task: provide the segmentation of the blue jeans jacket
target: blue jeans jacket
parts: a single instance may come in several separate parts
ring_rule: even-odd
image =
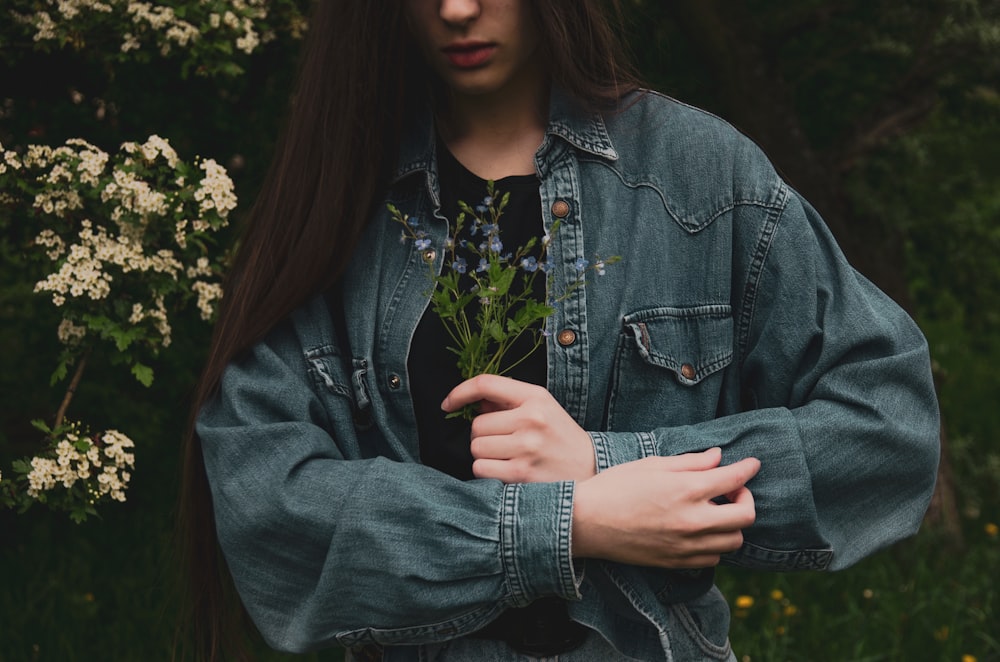
[[[577,257],[621,255],[623,259],[558,306],[549,326],[548,389],[593,439],[598,470],[652,455],[671,455],[722,447],[724,464],[751,456],[761,459],[761,471],[750,483],[758,518],[727,563],[772,571],[841,568],[916,531],[932,492],[938,455],[938,415],[925,340],[915,325],[893,302],[849,266],[817,213],[779,177],[757,146],[716,117],[651,92],[635,94],[615,114],[587,114],[557,92],[552,95],[549,127],[536,157],[545,227],[563,216],[549,253],[557,289],[574,280]],[[218,394],[202,411],[197,425],[212,490],[219,538],[243,602],[267,641],[277,649],[300,651],[335,645],[381,644],[388,660],[416,659],[416,645],[435,645],[476,631],[504,610],[548,595],[567,599],[572,617],[600,632],[622,657],[643,660],[729,659],[729,610],[712,583],[712,572],[653,569],[570,557],[574,482],[505,485],[496,480],[459,481],[420,464],[406,355],[430,285],[425,259],[441,267],[448,224],[440,217],[432,124],[421,115],[406,136],[387,201],[421,220],[433,243],[425,252],[400,241],[400,230],[382,206],[372,219],[344,279],[347,338],[337,336],[325,299],[319,295],[272,331],[249,355],[228,367]]]

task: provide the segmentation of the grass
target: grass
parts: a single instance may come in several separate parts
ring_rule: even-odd
[[[746,662],[825,661],[876,662],[920,660],[925,661],[983,662],[1000,660],[1000,602],[995,578],[1000,564],[1000,541],[992,528],[970,524],[964,549],[930,530],[841,572],[776,575],[723,569],[718,582],[735,609],[730,637],[738,658]],[[742,609],[736,605],[753,602]]]

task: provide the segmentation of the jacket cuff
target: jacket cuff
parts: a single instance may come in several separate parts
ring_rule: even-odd
[[[595,452],[595,461],[598,473],[616,465],[656,455],[656,442],[654,437],[651,433],[611,432],[590,432]]]
[[[501,546],[505,572],[514,606],[524,606],[543,596],[555,596],[570,600],[580,599],[571,551],[572,505],[575,484],[571,481],[554,483],[509,484],[504,486],[501,532]]]

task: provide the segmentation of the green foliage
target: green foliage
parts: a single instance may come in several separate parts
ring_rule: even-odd
[[[183,78],[192,73],[203,76],[236,76],[244,73],[246,61],[262,44],[276,39],[281,32],[299,39],[307,28],[303,13],[309,2],[293,0],[246,1],[212,0],[201,2],[147,3],[124,0],[105,0],[99,3],[74,1],[45,3],[34,0],[8,0],[2,12],[0,35],[0,57],[14,60],[26,50],[48,52],[69,49],[84,57],[92,56],[96,62],[107,65],[128,62],[148,64],[157,59],[170,57],[176,60]]]
[[[37,264],[41,276],[34,284],[34,292],[48,293],[63,317],[57,334],[64,347],[52,378],[54,382],[65,377],[69,366],[91,351],[95,339],[113,343],[118,361],[133,369],[135,376],[148,385],[153,374],[139,359],[169,345],[172,337],[167,308],[179,310],[196,300],[204,319],[211,317],[213,302],[221,296],[220,279],[223,257],[211,235],[226,225],[229,213],[236,203],[231,181],[212,159],[193,165],[180,161],[168,142],[153,136],[145,144],[126,143],[112,156],[77,138],[58,148],[31,145],[22,156],[7,150],[0,168],[0,228],[19,245],[25,262]]]
[[[931,531],[838,573],[757,574],[726,568],[719,571],[719,585],[734,608],[740,595],[754,599],[750,608],[735,608],[730,640],[738,658],[752,662],[795,662],[847,660],[854,662],[901,662],[911,660],[977,660],[1000,660],[1000,642],[994,625],[1000,621],[1000,593],[992,580],[993,570],[1000,562],[1000,539],[993,528],[980,526],[968,528],[969,549],[962,552],[959,564],[952,542]]]

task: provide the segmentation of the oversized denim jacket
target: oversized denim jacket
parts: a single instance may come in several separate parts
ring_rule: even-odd
[[[780,178],[756,145],[716,117],[652,92],[633,94],[616,114],[587,114],[556,91],[545,138],[535,157],[545,227],[562,215],[549,255],[557,291],[575,278],[576,258],[618,255],[623,259],[559,305],[549,324],[548,389],[592,438],[598,470],[652,455],[671,455],[722,447],[724,464],[752,456],[761,459],[760,473],[749,483],[758,512],[742,548],[723,562],[771,571],[840,569],[916,530],[930,498],[938,456],[938,415],[925,341],[913,322],[895,304],[849,266],[817,213]],[[212,491],[219,538],[242,600],[266,640],[275,648],[294,651],[378,643],[394,661],[410,646],[460,637],[483,626],[503,610],[549,595],[568,599],[572,617],[601,632],[623,655],[642,660],[728,659],[729,612],[708,571],[670,571],[570,557],[574,482],[505,485],[493,479],[462,482],[420,464],[406,359],[411,338],[428,300],[427,260],[441,268],[448,223],[440,216],[432,123],[418,120],[406,135],[387,200],[423,221],[433,248],[419,252],[382,207],[374,214],[343,280],[346,337],[338,337],[324,296],[316,296],[225,372],[219,393],[202,411],[197,426]]]

